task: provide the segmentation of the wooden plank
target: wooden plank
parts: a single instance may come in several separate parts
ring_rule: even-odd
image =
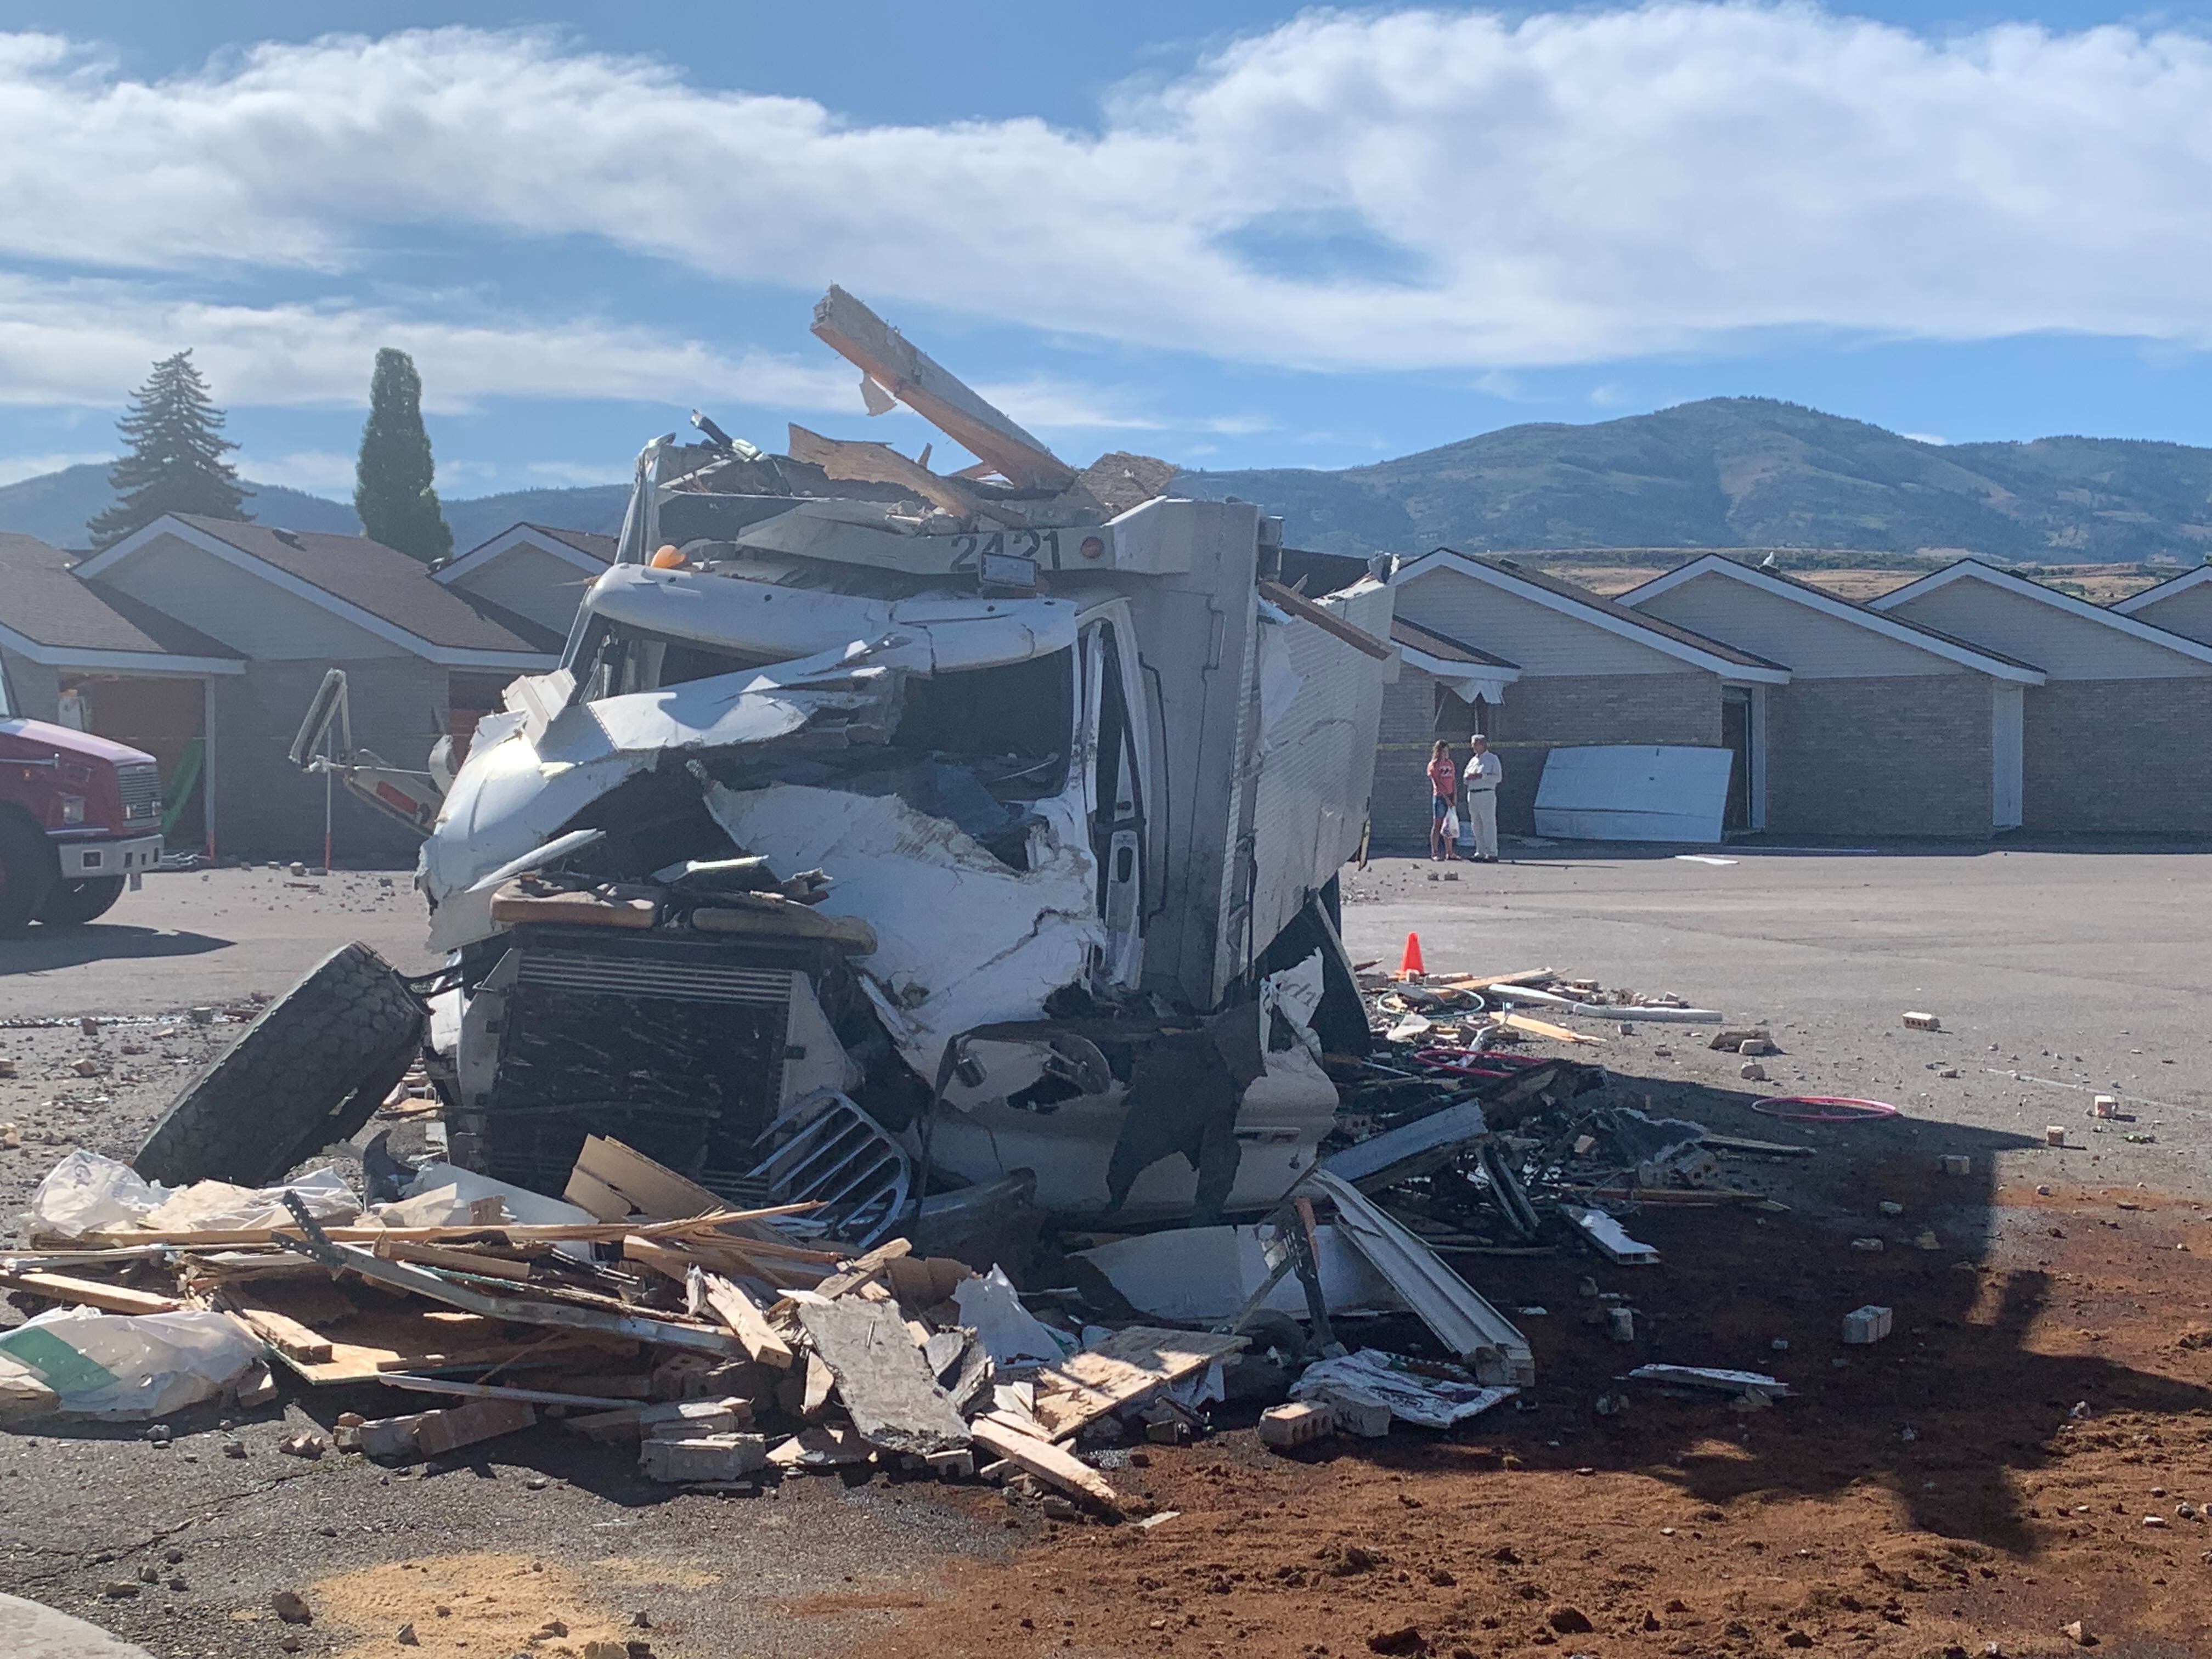
[[[244,1303],[228,1292],[222,1298],[226,1311],[246,1326],[258,1340],[287,1360],[307,1364],[329,1364],[334,1358],[333,1340],[307,1326],[271,1309]]]
[[[1260,596],[1373,659],[1387,661],[1394,653],[1394,647],[1386,641],[1341,617],[1331,611],[1279,582],[1263,579],[1256,584]]]
[[[1115,1413],[1247,1346],[1243,1336],[1202,1334],[1156,1328],[1129,1327],[1093,1349],[1073,1356],[1038,1373],[1035,1417],[1053,1439],[1063,1439],[1098,1418]]]
[[[794,1313],[815,1352],[836,1376],[838,1393],[857,1430],[872,1443],[897,1451],[924,1455],[966,1446],[969,1429],[935,1380],[895,1307],[849,1299],[832,1303],[809,1301],[798,1304]]]
[[[526,1281],[531,1277],[530,1265],[501,1257],[436,1245],[392,1239],[379,1239],[374,1244],[375,1254],[386,1259],[404,1261],[468,1273],[515,1281]]]
[[[1498,1023],[1512,1029],[1570,1043],[1602,1043],[1606,1039],[1578,1032],[1528,1016],[1509,1012],[1498,1016]]]
[[[1431,975],[1426,982],[1431,986],[1481,990],[1489,987],[1532,983],[1557,978],[1554,970],[1546,968],[1498,975]]]
[[[696,1267],[690,1270],[699,1285],[701,1299],[732,1330],[754,1362],[779,1370],[790,1370],[795,1361],[793,1349],[769,1323],[765,1313],[740,1286]]]
[[[890,1261],[909,1255],[912,1247],[908,1238],[895,1238],[846,1264],[841,1272],[822,1280],[817,1287],[818,1293],[831,1299],[855,1291],[883,1275]]]
[[[830,479],[887,483],[908,489],[948,514],[965,520],[985,515],[1001,524],[1022,528],[1029,522],[1024,515],[984,499],[959,481],[936,474],[881,442],[837,441],[793,423],[788,428],[788,453],[793,459],[821,466]]]
[[[129,1315],[143,1315],[174,1312],[186,1305],[176,1297],[53,1273],[32,1270],[0,1274],[0,1284],[59,1302],[95,1308],[103,1311]]]
[[[1048,1442],[987,1417],[971,1425],[970,1432],[975,1443],[1041,1480],[1095,1504],[1109,1514],[1118,1516],[1121,1513],[1118,1495],[1106,1480],[1079,1459]]]
[[[919,413],[1018,486],[1066,489],[1078,474],[1042,443],[903,337],[854,296],[833,284],[816,308],[812,331],[886,392]]]

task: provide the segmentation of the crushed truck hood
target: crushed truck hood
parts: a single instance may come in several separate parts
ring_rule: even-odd
[[[920,660],[914,641],[895,639],[830,651],[798,661],[693,681],[658,690],[571,703],[540,727],[521,711],[495,714],[479,723],[471,752],[422,849],[421,884],[434,907],[429,947],[445,951],[492,934],[489,893],[467,891],[482,877],[543,844],[580,811],[626,779],[655,767],[662,755],[763,746],[793,738],[881,743],[894,723],[904,666]]]

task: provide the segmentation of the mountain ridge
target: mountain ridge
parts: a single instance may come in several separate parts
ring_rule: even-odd
[[[1969,552],[2011,562],[2196,562],[2212,550],[2212,450],[2163,441],[2060,434],[2032,440],[1939,445],[1779,399],[1722,397],[1595,423],[1534,422],[1506,427],[1392,459],[1340,470],[1268,468],[1179,471],[1176,487],[1206,499],[1242,496],[1283,516],[1291,544],[1341,554],[1418,553],[1441,544],[1471,550],[1559,551],[1628,547],[1851,549],[1898,554]],[[516,490],[443,503],[459,553],[521,521],[610,534],[620,527],[626,485]],[[64,546],[84,546],[84,520],[112,501],[103,465],[91,464],[0,487],[0,525]],[[247,511],[291,529],[358,532],[349,505],[276,486],[252,484]]]

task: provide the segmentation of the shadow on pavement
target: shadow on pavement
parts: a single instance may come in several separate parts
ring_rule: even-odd
[[[229,947],[235,940],[190,931],[169,932],[133,926],[95,924],[73,929],[56,930],[36,925],[24,939],[0,940],[0,975],[54,970],[98,961],[195,956]]]

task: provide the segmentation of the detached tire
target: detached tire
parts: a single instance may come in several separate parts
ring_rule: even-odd
[[[119,876],[57,881],[38,912],[38,920],[47,927],[69,927],[89,923],[113,907],[125,890],[125,878]]]
[[[55,853],[44,833],[27,819],[8,811],[0,811],[0,938],[21,937],[58,881],[58,865]]]
[[[191,1078],[132,1161],[140,1175],[173,1186],[210,1177],[249,1186],[269,1184],[326,1146],[355,1134],[405,1073],[419,1048],[424,1017],[421,1007],[388,963],[358,941],[338,949],[259,1015],[229,1050]]]

